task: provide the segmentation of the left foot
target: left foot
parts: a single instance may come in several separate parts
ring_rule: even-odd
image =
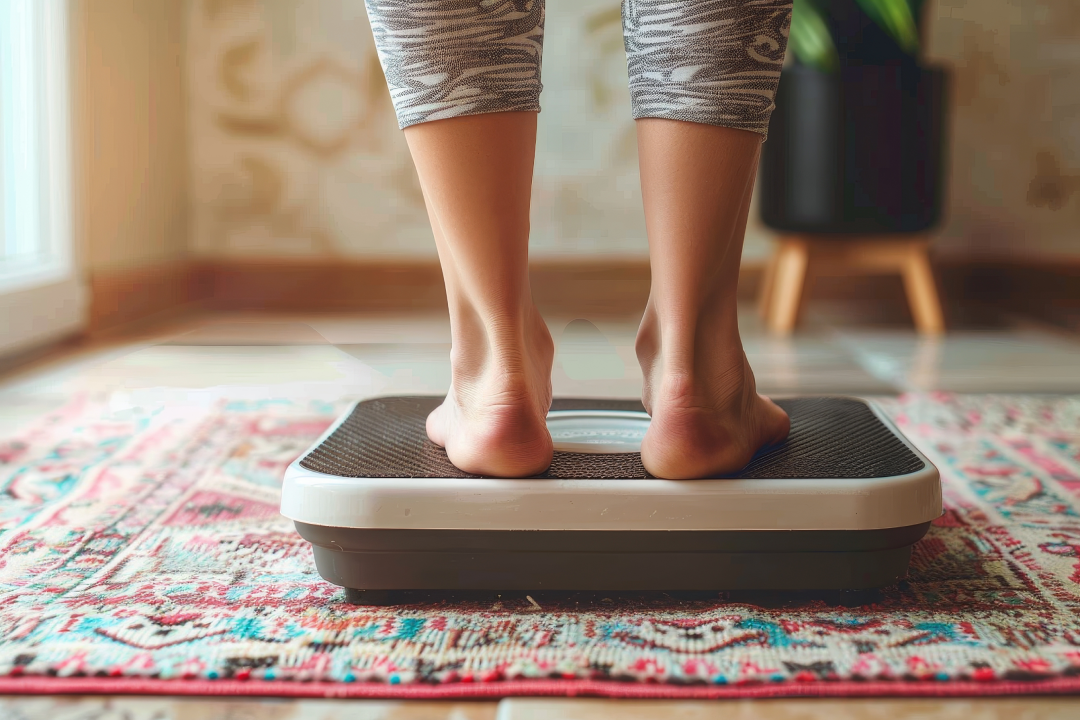
[[[496,337],[484,333],[484,326],[462,322],[456,329],[451,357],[452,373],[451,388],[444,402],[429,415],[426,426],[429,439],[445,448],[449,459],[457,467],[469,473],[500,477],[525,477],[541,473],[550,465],[553,454],[553,443],[546,424],[546,416],[551,404],[551,375],[554,347],[550,334],[538,311],[530,306],[522,327],[502,328]]]

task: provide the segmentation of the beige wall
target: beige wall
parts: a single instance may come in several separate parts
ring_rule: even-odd
[[[187,0],[191,144],[192,251],[200,257],[310,257],[435,256],[414,171],[392,113],[361,0]],[[1080,255],[1080,3],[1075,0],[930,0],[928,55],[953,67],[949,203],[937,247],[944,254]],[[599,255],[644,256],[646,248],[617,0],[549,0],[533,217],[533,256]],[[754,215],[748,233],[746,257],[759,260],[768,251],[770,234]]]
[[[79,177],[78,197],[82,265],[91,276],[179,262],[186,256],[188,241],[188,164],[183,56],[185,46],[182,0],[72,0],[73,57],[75,88],[74,116]]]
[[[1069,0],[933,0],[928,53],[953,68],[949,201],[948,218],[937,241],[940,251],[954,255],[1080,257],[1080,2]]]
[[[188,22],[192,141],[193,247],[199,256],[436,257],[420,190],[404,139],[397,127],[361,0],[190,0]],[[642,255],[646,249],[617,0],[550,0],[543,77],[549,88],[542,98],[531,248],[535,255],[594,254]]]

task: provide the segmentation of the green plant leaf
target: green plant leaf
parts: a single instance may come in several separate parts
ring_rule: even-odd
[[[799,62],[823,72],[834,72],[839,64],[838,54],[828,26],[819,10],[808,0],[794,0],[789,38],[789,45]]]
[[[919,48],[919,39],[916,23],[909,0],[856,0],[870,18],[891,36],[904,51],[910,54],[915,54]]]

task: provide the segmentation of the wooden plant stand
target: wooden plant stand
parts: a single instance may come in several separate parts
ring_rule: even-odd
[[[807,235],[785,235],[780,238],[766,269],[760,296],[760,310],[769,331],[775,334],[788,335],[796,328],[801,310],[806,282],[818,268],[842,269],[870,274],[897,272],[901,274],[916,328],[921,334],[938,334],[944,332],[944,319],[928,255],[929,239],[924,236],[893,236],[857,239],[845,236]]]

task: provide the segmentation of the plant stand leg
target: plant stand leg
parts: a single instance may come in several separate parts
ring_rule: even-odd
[[[935,335],[944,332],[945,327],[942,310],[931,266],[929,261],[927,244],[923,242],[911,243],[908,255],[901,270],[906,292],[916,328],[920,334]]]
[[[773,334],[788,335],[792,333],[798,321],[802,303],[804,286],[810,262],[810,251],[808,242],[800,238],[784,238],[779,241],[779,246],[776,251],[774,276],[771,283],[770,298],[767,305],[766,326]]]
[[[775,280],[779,254],[779,247],[775,247],[772,251],[766,264],[762,278],[759,294],[758,311],[761,318],[766,321],[769,317],[769,311],[775,286]]]

